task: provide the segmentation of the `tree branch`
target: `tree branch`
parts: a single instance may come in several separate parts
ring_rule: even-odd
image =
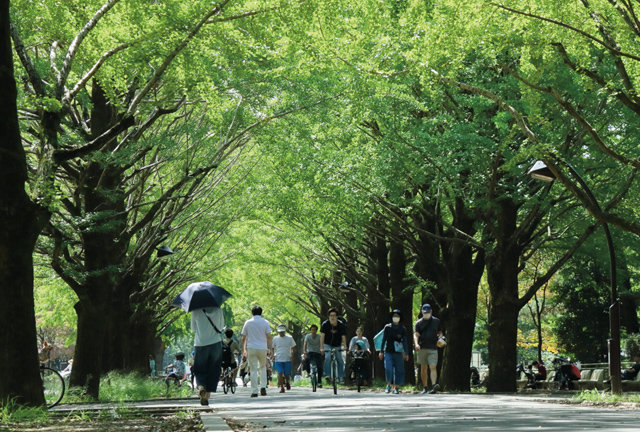
[[[108,0],[93,16],[84,26],[72,41],[67,51],[62,68],[58,73],[55,91],[55,96],[57,100],[62,100],[63,95],[67,78],[70,72],[73,60],[82,42],[89,32],[96,26],[98,22],[119,0]]]

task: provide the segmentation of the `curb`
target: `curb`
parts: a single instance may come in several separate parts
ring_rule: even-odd
[[[201,413],[200,416],[205,432],[227,432],[232,431],[230,427],[224,419],[215,414],[211,413]]]

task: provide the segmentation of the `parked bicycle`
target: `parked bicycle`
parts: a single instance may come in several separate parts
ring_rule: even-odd
[[[48,408],[52,408],[58,404],[63,398],[65,391],[65,383],[63,378],[58,371],[42,364],[40,366],[40,376],[41,376],[45,400]]]
[[[237,384],[235,380],[235,373],[234,369],[229,366],[223,370],[222,378],[221,378],[223,386],[223,391],[226,395],[230,390],[233,395],[236,389]]]

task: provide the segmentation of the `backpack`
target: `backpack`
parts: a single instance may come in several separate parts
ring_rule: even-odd
[[[233,340],[230,340],[229,343],[222,342],[222,362],[226,364],[229,364],[233,362],[232,359],[232,355],[230,346],[233,342]]]

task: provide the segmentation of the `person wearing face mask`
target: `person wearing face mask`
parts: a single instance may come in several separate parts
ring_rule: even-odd
[[[380,360],[384,359],[385,377],[387,384],[385,392],[388,393],[399,394],[398,386],[404,384],[405,373],[404,368],[404,362],[408,360],[408,343],[407,330],[401,323],[402,315],[400,310],[394,309],[392,312],[392,322],[386,325],[384,329],[382,342],[379,354]]]
[[[437,377],[438,352],[437,347],[438,338],[443,335],[440,326],[440,320],[432,315],[432,308],[430,304],[425,304],[421,306],[422,317],[415,323],[414,330],[414,341],[417,362],[420,366],[420,374],[423,385],[423,394],[430,393],[434,393],[439,389],[439,385],[436,383]],[[428,386],[428,376],[427,372],[428,370],[432,385],[430,390]]]

